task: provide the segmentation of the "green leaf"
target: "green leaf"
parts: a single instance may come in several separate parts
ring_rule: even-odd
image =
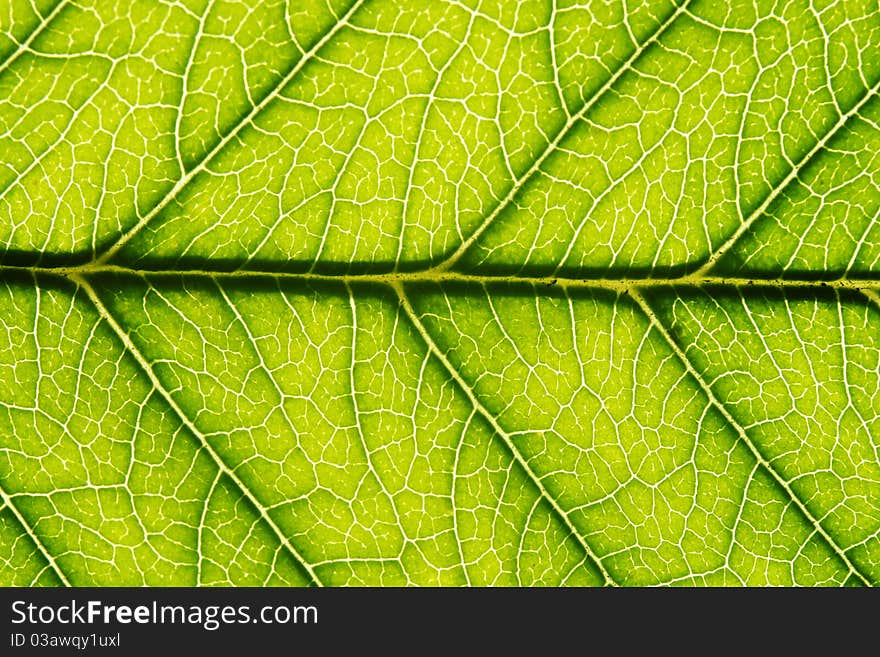
[[[0,484],[0,583],[10,585],[871,585],[880,583],[880,216],[880,14],[869,0],[714,3],[707,0],[594,1],[258,0],[9,0],[0,15]]]

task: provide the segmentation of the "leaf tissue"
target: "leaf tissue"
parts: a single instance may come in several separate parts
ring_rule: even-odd
[[[880,583],[880,13],[872,0],[3,0],[0,15],[0,585],[871,585]]]

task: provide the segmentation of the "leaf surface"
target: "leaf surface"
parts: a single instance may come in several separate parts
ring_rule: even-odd
[[[880,578],[880,298],[874,288],[880,261],[880,99],[880,12],[872,2],[619,2],[498,2],[199,0],[184,1],[12,0],[0,15],[0,478],[0,582],[12,585],[874,585]]]

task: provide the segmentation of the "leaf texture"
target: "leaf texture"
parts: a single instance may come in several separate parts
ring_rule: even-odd
[[[11,585],[872,585],[880,582],[880,250],[880,8],[869,0],[764,1],[382,0],[9,0],[0,12],[0,559],[0,583]]]

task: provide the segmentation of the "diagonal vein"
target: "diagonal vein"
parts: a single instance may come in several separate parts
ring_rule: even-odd
[[[473,408],[479,412],[488,422],[497,435],[501,438],[505,446],[539,492],[540,496],[546,500],[569,532],[576,540],[589,559],[601,573],[606,585],[613,586],[617,584],[587,541],[576,528],[568,515],[546,488],[538,475],[534,472],[512,440],[511,435],[502,428],[495,417],[480,401],[474,392],[436,343],[414,310],[401,283],[396,283],[391,285],[398,297],[401,306],[421,337],[429,351],[436,357],[467,397]]]
[[[870,579],[852,562],[844,550],[824,528],[816,517],[795,493],[789,484],[767,459],[742,426],[718,398],[682,348],[660,320],[649,304],[638,290],[634,289],[629,293],[651,323],[661,335],[708,398],[713,406],[720,412],[724,419],[748,448],[758,462],[784,491],[812,527],[843,562],[851,573],[867,586],[872,586]]]
[[[20,56],[29,51],[31,45],[35,40],[55,19],[68,4],[70,0],[60,0],[52,10],[51,12],[46,15],[24,41],[19,44],[15,51],[8,56],[4,61],[0,62],[0,75],[15,62]]]
[[[136,235],[148,224],[200,173],[204,171],[215,156],[219,153],[262,113],[291,81],[305,66],[348,22],[353,15],[367,0],[356,0],[338,22],[300,58],[287,74],[274,86],[258,104],[254,105],[250,112],[240,119],[190,170],[185,172],[172,188],[126,232],[114,243],[101,253],[97,253],[93,259],[95,263],[103,264],[108,262]]]
[[[789,173],[769,191],[763,200],[743,221],[740,225],[711,255],[695,272],[695,276],[701,276],[709,273],[723,256],[727,253],[765,212],[770,206],[799,176],[804,169],[828,144],[831,140],[843,130],[853,117],[857,116],[865,105],[880,92],[880,78],[874,85],[868,88],[855,105],[847,112],[841,115],[835,123],[794,165]]]
[[[43,557],[65,586],[70,587],[72,585],[68,578],[57,562],[31,526],[18,509],[14,503],[12,498],[1,485],[0,487],[0,499],[9,509]]]
[[[459,245],[454,252],[433,268],[444,271],[453,267],[494,221],[511,203],[518,193],[537,172],[546,160],[555,152],[559,145],[585,116],[633,65],[651,45],[655,43],[686,10],[691,0],[686,0],[663,21],[633,52],[628,59],[622,63],[610,78],[588,99],[577,112],[572,114],[556,135],[546,146],[527,171],[516,180],[509,191],[483,219],[476,229]]]
[[[876,290],[872,289],[861,289],[860,291],[866,298],[870,302],[874,304],[876,310],[880,312],[880,295]]]
[[[194,435],[222,473],[229,478],[254,507],[281,543],[306,572],[315,585],[322,587],[322,583],[311,566],[300,554],[270,515],[265,507],[248,487],[210,444],[205,436],[181,408],[158,378],[146,358],[134,344],[130,337],[119,324],[101,300],[92,286],[84,277],[79,276],[72,278],[85,292],[100,315],[108,324],[120,340],[125,348],[133,357],[149,379],[154,388],[158,392],[188,430]]]

